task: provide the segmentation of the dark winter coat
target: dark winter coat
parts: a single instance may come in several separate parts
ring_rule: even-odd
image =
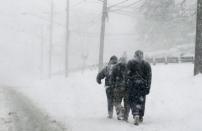
[[[115,65],[112,70],[111,79],[110,78],[111,82],[115,88],[122,87],[126,88],[126,81],[127,71],[126,64],[124,63],[119,63]]]
[[[115,64],[109,64],[99,72],[96,78],[97,82],[97,83],[101,84],[101,80],[105,78],[105,86],[111,86],[110,77],[112,69]]]
[[[130,60],[127,65],[128,73],[128,81],[127,81],[129,85],[129,88],[131,88],[131,93],[138,93],[142,95],[146,95],[149,94],[151,85],[152,74],[151,67],[149,63],[143,60],[144,61],[139,62],[135,60]]]

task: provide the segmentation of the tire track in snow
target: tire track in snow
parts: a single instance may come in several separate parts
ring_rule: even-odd
[[[0,131],[13,131],[14,129],[14,125],[11,118],[10,118],[8,114],[9,110],[7,104],[8,106],[8,103],[4,95],[4,91],[0,86]]]
[[[14,88],[6,87],[3,90],[4,94],[5,98],[6,97],[8,108],[9,110],[8,115],[14,125],[14,128],[10,131],[66,131],[66,130],[65,126],[55,120],[53,120],[36,106],[34,103],[25,96],[22,94],[14,90]]]

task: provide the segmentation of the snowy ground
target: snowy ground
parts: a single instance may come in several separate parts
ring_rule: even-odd
[[[16,91],[9,87],[1,87],[0,90],[1,94],[0,95],[1,106],[0,113],[0,131],[61,131],[65,130],[65,127],[61,124],[55,120],[50,118],[47,114],[38,108],[37,107],[31,100],[22,94]]]
[[[145,120],[143,124],[137,127],[132,124],[132,118],[131,114],[129,123],[122,122],[116,120],[116,116],[112,121],[106,118],[107,111],[106,108],[106,97],[103,85],[97,85],[95,81],[96,71],[87,71],[83,74],[78,74],[80,73],[73,74],[67,79],[56,77],[51,80],[36,80],[38,81],[29,80],[13,83],[11,90],[15,90],[23,94],[24,98],[29,98],[32,103],[48,114],[50,118],[54,118],[55,122],[60,123],[66,127],[66,130],[79,131],[105,131],[109,130],[124,131],[136,130],[149,131],[177,131],[181,130],[186,131],[191,131],[193,130],[198,131],[202,130],[201,120],[202,122],[202,94],[201,96],[202,88],[201,89],[202,81],[202,76],[193,77],[193,64],[171,64],[167,65],[161,65],[153,66],[153,80],[150,94],[147,98]],[[3,114],[5,119],[8,115],[4,112],[9,112],[9,108],[1,109],[0,107],[0,115]],[[3,119],[1,119],[0,122],[2,128],[8,128],[8,126],[3,127],[7,122],[2,123]],[[7,107],[4,102],[0,102],[1,107]],[[0,90],[0,96],[2,95],[3,88]],[[4,97],[0,97],[0,100],[3,101]]]

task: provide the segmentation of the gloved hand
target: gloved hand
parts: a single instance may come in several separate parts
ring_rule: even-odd
[[[145,94],[148,95],[150,92],[149,88],[147,87],[145,90]]]
[[[102,84],[101,80],[98,80],[97,78],[97,83],[100,84]]]

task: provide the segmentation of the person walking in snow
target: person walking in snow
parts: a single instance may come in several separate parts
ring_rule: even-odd
[[[113,99],[114,93],[113,95],[113,90],[112,86],[110,82],[110,77],[112,69],[115,64],[117,64],[118,60],[119,59],[115,56],[112,56],[109,61],[108,65],[101,70],[98,74],[96,79],[98,84],[99,84],[103,83],[100,81],[105,78],[105,82],[106,94],[107,98],[108,112],[108,118],[110,118],[110,120],[113,116]]]
[[[126,120],[127,122],[128,118],[129,111],[130,109],[128,103],[128,95],[127,91],[128,91],[126,84],[127,69],[126,66],[127,62],[127,58],[126,57],[122,57],[118,60],[120,61],[113,67],[111,77],[111,82],[114,89],[114,104],[116,111],[117,115],[117,119],[120,120]],[[121,106],[122,100],[124,103],[124,109],[122,105]]]
[[[145,107],[146,95],[148,95],[150,91],[152,75],[151,67],[149,63],[144,60],[143,59],[143,53],[140,49],[135,52],[134,59],[130,60],[127,65],[128,73],[128,78],[127,82],[129,91],[129,104],[132,111],[132,114],[134,119],[134,123],[135,125],[139,125],[140,122],[143,122],[144,113],[145,111]]]

